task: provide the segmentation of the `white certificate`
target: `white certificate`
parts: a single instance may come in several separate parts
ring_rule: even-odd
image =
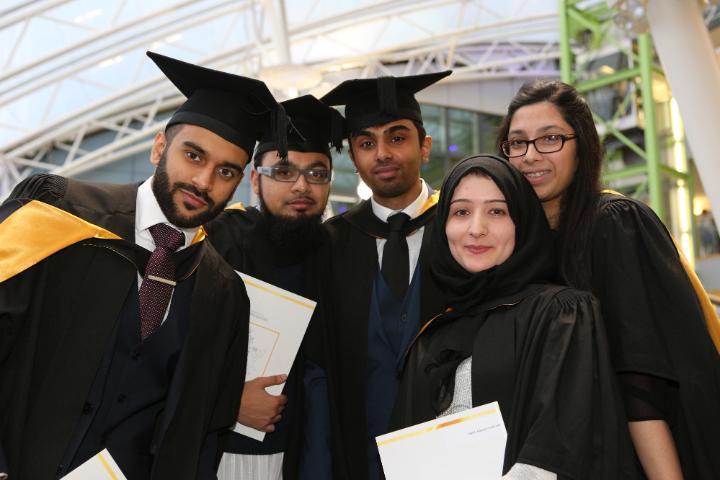
[[[477,480],[497,480],[501,478],[507,434],[498,404],[494,402],[383,435],[376,438],[383,467],[387,480],[416,480],[446,478],[456,480],[470,479]]]
[[[62,480],[127,480],[107,449],[106,448],[62,478]]]
[[[243,273],[237,272],[244,282],[250,302],[250,320],[248,354],[246,381],[265,376],[289,373],[315,308],[316,302],[279,288]],[[237,423],[234,431],[260,441],[264,439],[265,433]],[[273,395],[281,394],[284,384],[267,387],[267,392]]]

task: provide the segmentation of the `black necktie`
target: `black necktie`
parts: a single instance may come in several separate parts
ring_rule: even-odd
[[[404,298],[409,282],[409,256],[408,247],[405,234],[405,227],[411,217],[404,213],[397,213],[392,215],[388,219],[388,223],[390,230],[383,251],[381,271],[387,283],[391,290],[398,299]]]
[[[184,239],[183,233],[165,224],[158,224],[149,228],[156,245],[156,247],[147,264],[142,284],[139,290],[139,296],[141,323],[141,336],[143,341],[154,332],[162,323],[175,283],[175,266],[172,253],[183,245]]]

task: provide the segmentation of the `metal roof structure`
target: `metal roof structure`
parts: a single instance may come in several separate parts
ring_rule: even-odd
[[[544,0],[308,0],[104,0],[5,0],[0,8],[0,66],[0,198],[7,194],[14,184],[33,172],[48,171],[72,177],[150,148],[153,134],[161,128],[167,114],[184,100],[144,54],[147,49],[199,64],[257,78],[276,73],[268,82],[286,81],[275,92],[279,98],[306,93],[322,94],[346,78],[429,72],[451,68],[456,72],[446,80],[450,84],[502,78],[558,76],[558,36],[556,2]],[[112,132],[111,140],[89,149],[86,139],[101,131]],[[302,85],[310,76],[315,86]]]

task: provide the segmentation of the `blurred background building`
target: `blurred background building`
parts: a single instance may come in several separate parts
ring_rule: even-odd
[[[4,0],[0,5],[0,168],[0,200],[21,180],[34,172],[51,172],[73,177],[122,183],[143,180],[153,172],[147,158],[153,137],[183,98],[144,54],[150,50],[195,63],[265,80],[280,100],[309,92],[319,96],[348,78],[417,74],[453,68],[453,76],[419,94],[427,129],[434,141],[430,163],[424,166],[424,178],[436,188],[454,162],[471,153],[494,152],[494,134],[510,99],[523,82],[538,78],[560,78],[577,86],[588,97],[606,147],[605,180],[608,187],[645,200],[659,213],[711,289],[720,291],[720,243],[714,221],[720,210],[720,192],[712,175],[714,165],[695,140],[686,141],[686,127],[698,138],[719,137],[687,125],[689,102],[680,96],[683,77],[696,74],[690,70],[670,75],[670,64],[677,65],[662,38],[692,30],[711,44],[712,66],[720,72],[715,51],[720,42],[720,10],[717,0],[673,0],[695,24],[673,26],[673,32],[664,26],[658,0],[71,0]],[[341,212],[367,193],[345,152],[334,157],[335,174],[331,196],[333,213]],[[253,204],[248,182],[242,182],[235,199]],[[708,64],[701,48],[694,48],[697,67]],[[717,116],[720,110],[710,103],[707,108]]]

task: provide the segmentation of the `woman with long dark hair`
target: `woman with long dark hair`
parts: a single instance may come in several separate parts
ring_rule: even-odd
[[[560,282],[591,291],[598,297],[607,329],[613,364],[622,390],[630,433],[638,456],[647,476],[652,479],[720,479],[720,457],[716,448],[720,439],[720,362],[714,342],[720,340],[717,319],[693,273],[684,268],[682,259],[665,227],[653,211],[641,202],[615,194],[601,192],[602,147],[587,103],[575,89],[559,81],[536,81],[522,87],[511,102],[498,134],[498,148],[532,185],[540,200],[555,237]]]
[[[428,268],[446,298],[448,310],[426,323],[412,345],[407,356],[394,417],[395,427],[404,427],[497,400],[508,432],[503,471],[506,479],[606,479],[637,478],[632,452],[597,303],[591,294],[547,283],[554,271],[552,235],[539,202],[529,183],[505,160],[490,156],[471,156],[457,163],[443,184],[432,231],[433,252]]]

